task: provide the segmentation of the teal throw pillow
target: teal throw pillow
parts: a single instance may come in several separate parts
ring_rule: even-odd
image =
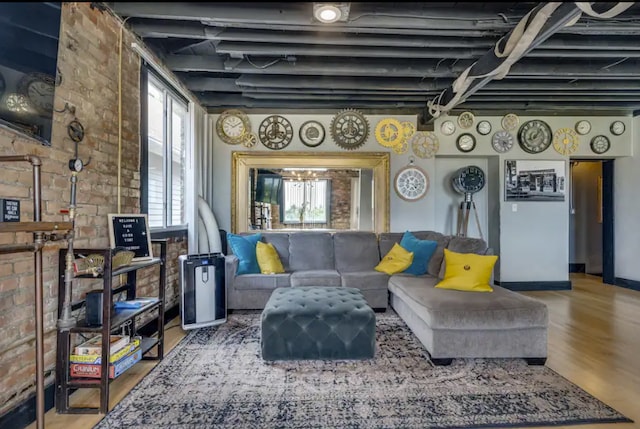
[[[430,240],[421,240],[417,238],[410,232],[406,231],[401,239],[400,246],[404,248],[408,251],[414,253],[413,263],[402,273],[417,275],[427,274],[428,264],[437,247],[437,242]]]
[[[230,233],[227,233],[227,241],[234,255],[238,256],[239,262],[236,274],[238,275],[245,274],[260,274],[260,268],[257,259],[256,252],[257,242],[261,240],[262,233],[258,233],[251,235],[238,235]]]

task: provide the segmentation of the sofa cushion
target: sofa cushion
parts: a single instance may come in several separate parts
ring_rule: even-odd
[[[453,236],[450,239],[446,247],[451,251],[459,253],[473,253],[483,255],[487,252],[488,248],[486,242],[482,239],[478,238]],[[444,278],[445,270],[446,268],[443,260],[436,275],[441,278]]]
[[[414,256],[413,252],[409,252],[397,243],[395,243],[389,252],[383,257],[381,261],[374,269],[377,271],[390,275],[402,272],[408,268],[411,264]]]
[[[282,274],[248,274],[236,276],[233,283],[233,288],[237,290],[273,289],[280,287],[290,287],[290,273],[284,273]]]
[[[472,253],[458,253],[445,249],[445,272],[443,280],[435,285],[436,288],[447,289],[453,289],[462,291],[483,292],[492,292],[492,288],[489,283],[491,279],[493,268],[499,256],[491,255],[480,255]]]
[[[414,236],[410,231],[406,231],[403,236],[399,245],[409,251],[414,253],[412,264],[404,271],[404,273],[416,275],[422,275],[427,273],[428,264],[437,247],[438,242],[430,240],[421,240]]]
[[[342,286],[345,287],[356,288],[360,290],[383,290],[387,289],[389,278],[388,274],[372,270],[366,270],[368,271],[351,272],[341,273],[342,279]]]
[[[334,260],[333,239],[329,232],[295,232],[289,234],[289,267],[292,272],[304,270],[335,270]]]
[[[423,240],[429,240],[436,241],[438,245],[429,262],[427,269],[428,274],[435,276],[439,275],[444,255],[443,250],[449,243],[450,237],[434,231],[412,231],[412,234],[417,238]],[[379,237],[379,245],[381,255],[384,255],[390,250],[394,243],[400,243],[404,233],[381,233]]]
[[[261,274],[275,274],[284,273],[284,268],[281,262],[278,254],[273,244],[259,241],[256,246],[256,255]]]
[[[420,278],[392,276],[389,282],[389,288],[391,292],[397,295],[432,329],[464,329],[487,330],[514,329],[538,327],[546,328],[548,324],[548,313],[547,306],[541,301],[498,286],[493,286],[493,293],[468,293],[455,290],[437,289],[428,284],[438,281],[434,277],[428,281]]]
[[[336,287],[341,286],[341,278],[339,273],[335,270],[300,270],[292,272],[290,281],[292,287],[311,286],[332,286]]]
[[[239,260],[236,275],[249,274],[255,274],[260,273],[260,268],[257,261],[256,252],[256,247],[258,240],[259,242],[263,234],[259,233],[248,235],[239,235],[228,233],[227,236],[228,243],[234,255],[238,257]]]
[[[374,232],[358,231],[347,231],[343,232],[336,232],[333,236],[335,261],[335,267],[340,273],[349,272],[355,272],[371,270],[380,262],[380,255],[377,236]]]
[[[262,232],[262,241],[266,243],[271,243],[277,251],[279,257],[285,271],[286,272],[290,272],[289,261],[289,234],[282,232]]]

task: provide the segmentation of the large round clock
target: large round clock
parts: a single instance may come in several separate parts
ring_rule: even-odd
[[[590,145],[593,152],[597,154],[602,154],[606,152],[610,149],[610,142],[609,138],[603,135],[597,135],[592,138]]]
[[[541,120],[531,120],[524,123],[520,128],[518,134],[518,138],[520,146],[524,151],[533,154],[541,153],[549,147],[552,141],[552,133],[551,129],[547,123]]]
[[[482,168],[472,165],[462,168],[455,172],[452,178],[452,183],[455,190],[460,193],[465,194],[472,194],[481,190],[485,185],[485,175]]]
[[[573,153],[577,150],[579,143],[579,138],[575,130],[571,128],[560,128],[554,133],[553,140],[553,145],[555,150],[560,154],[565,155],[569,155]]]
[[[301,125],[299,132],[299,136],[302,143],[309,147],[316,147],[320,145],[324,140],[325,136],[325,130],[322,124],[319,122],[311,120],[306,122]]]
[[[293,128],[290,122],[285,117],[278,115],[271,115],[264,119],[261,123],[258,130],[258,135],[261,143],[269,149],[278,150],[282,149],[289,145],[293,137]]]
[[[396,192],[400,198],[406,201],[415,201],[420,199],[425,196],[429,188],[429,177],[425,170],[415,165],[411,164],[400,169],[395,176],[394,184]]]
[[[356,149],[365,143],[369,135],[369,123],[363,114],[354,109],[344,109],[333,117],[330,127],[331,135],[336,144],[344,149],[351,150]]]
[[[55,78],[46,74],[34,72],[27,74],[21,78],[17,86],[18,92],[28,98],[30,104],[34,107],[38,114],[42,116],[52,116],[55,86]]]
[[[221,113],[216,122],[216,132],[223,142],[234,145],[242,143],[245,139],[245,135],[251,131],[250,121],[247,115],[242,111],[235,109],[229,109]]]

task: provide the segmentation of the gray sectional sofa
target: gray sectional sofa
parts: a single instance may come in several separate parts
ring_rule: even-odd
[[[400,273],[389,276],[374,269],[384,255],[402,239],[403,233],[380,233],[353,231],[324,232],[320,231],[275,232],[262,232],[262,241],[273,244],[285,268],[285,274],[250,274],[236,275],[238,260],[234,254],[225,255],[225,277],[228,310],[263,309],[272,293],[277,287],[323,286],[351,287],[360,289],[371,307],[382,311],[390,304],[423,344],[436,364],[449,364],[453,358],[524,358],[533,364],[544,364],[547,354],[548,311],[544,303],[516,292],[494,285],[491,293],[469,292],[433,288],[445,273],[444,248],[460,253],[490,254],[491,250],[482,239],[449,236],[433,231],[414,231],[414,237],[436,241],[438,245],[428,265],[427,274],[418,276]]]

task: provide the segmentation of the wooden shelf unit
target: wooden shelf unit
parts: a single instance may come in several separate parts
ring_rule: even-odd
[[[155,320],[157,327],[155,337],[142,337],[140,346],[143,359],[161,360],[164,356],[164,312],[166,277],[166,240],[152,240],[152,243],[160,244],[160,256],[147,261],[135,262],[130,265],[113,270],[111,269],[112,249],[74,249],[74,255],[101,254],[104,258],[104,273],[98,277],[90,275],[80,275],[75,277],[75,282],[85,279],[102,279],[102,326],[88,326],[84,320],[78,320],[74,326],[65,330],[58,329],[57,342],[56,383],[56,408],[58,413],[78,414],[93,413],[106,414],[109,410],[109,384],[114,380],[109,378],[109,364],[110,350],[109,337],[126,324],[131,324],[129,330],[132,335],[137,335],[136,317],[156,309],[158,314]],[[70,377],[70,359],[74,336],[79,334],[102,335],[101,377],[93,379]],[[125,293],[127,301],[137,298],[137,270],[154,266],[159,267],[159,280],[157,300],[140,308],[113,310],[114,296]],[[96,388],[100,390],[100,407],[70,407],[70,394],[78,388]],[[66,288],[64,266],[66,249],[59,249],[59,265],[58,318],[62,316],[62,309]],[[125,274],[127,282],[114,288],[112,284],[113,278]],[[73,312],[78,312],[84,305],[84,301],[73,304]],[[158,349],[154,356],[149,356],[148,352],[154,349]]]

